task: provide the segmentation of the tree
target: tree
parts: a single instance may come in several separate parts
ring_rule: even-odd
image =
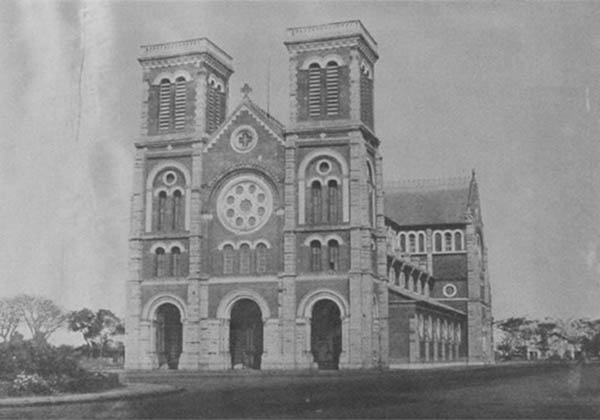
[[[27,326],[32,336],[33,340],[46,342],[50,335],[63,326],[66,319],[66,315],[62,309],[51,300],[43,297],[22,294],[15,296],[14,301],[18,313]]]
[[[21,321],[21,317],[13,298],[4,298],[0,300],[0,339],[1,337],[4,343],[10,340]]]
[[[124,333],[124,327],[122,321],[111,311],[107,309],[100,309],[95,313],[87,308],[81,310],[71,312],[68,317],[68,325],[71,330],[77,332],[81,332],[88,348],[94,355],[99,348],[101,356],[113,336]]]
[[[505,320],[502,320],[495,323],[496,327],[503,332],[503,336],[497,348],[503,353],[505,357],[510,358],[517,356],[522,356],[526,357],[526,354],[522,354],[527,347],[530,341],[535,335],[536,322],[522,317],[512,317]]]

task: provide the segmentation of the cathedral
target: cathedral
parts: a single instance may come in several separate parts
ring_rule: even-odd
[[[229,80],[233,72],[232,57],[207,38],[143,46],[139,58],[143,76],[141,131],[135,145],[126,323],[126,368],[206,370],[247,369],[353,369],[415,367],[433,364],[490,363],[493,359],[491,300],[485,241],[475,174],[464,178],[384,184],[380,143],[374,128],[374,84],[377,43],[358,20],[289,29],[284,43],[289,55],[289,122],[285,126],[251,101],[250,88],[244,85],[242,102],[229,105]]]

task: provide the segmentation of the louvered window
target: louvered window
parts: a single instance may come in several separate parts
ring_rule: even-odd
[[[181,130],[185,128],[186,108],[186,83],[185,78],[180,77],[176,80],[175,87],[174,110],[174,126],[175,130]]]
[[[171,82],[167,79],[161,80],[159,88],[158,127],[160,131],[169,130],[171,125]]]
[[[336,62],[329,62],[326,67],[326,73],[325,71],[326,81],[326,116],[334,116],[339,114],[339,68]]]
[[[310,117],[319,117],[321,114],[321,69],[319,65],[314,63],[309,66],[308,73],[308,111]]]
[[[373,127],[373,81],[369,73],[369,69],[363,68],[361,72],[360,85],[361,116],[361,118],[365,123],[371,127]]]
[[[217,82],[211,77],[209,81],[207,92],[207,98],[206,121],[207,132],[211,133],[218,128],[223,121],[225,116],[225,94],[224,89],[221,83]]]

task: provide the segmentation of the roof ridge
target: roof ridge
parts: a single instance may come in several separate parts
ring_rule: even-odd
[[[425,188],[462,187],[467,187],[470,185],[471,177],[467,175],[461,175],[461,176],[430,178],[422,178],[398,180],[390,181],[384,184],[384,189],[401,190],[421,189]]]

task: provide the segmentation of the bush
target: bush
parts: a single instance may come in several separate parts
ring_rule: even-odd
[[[47,381],[38,374],[28,374],[22,373],[17,375],[13,381],[9,390],[9,395],[14,396],[39,395],[49,395],[53,393],[53,389]]]
[[[18,340],[0,344],[0,379],[13,380],[18,375],[22,373],[27,374],[36,374],[44,378],[54,375],[64,375],[73,376],[79,373],[80,369],[74,356],[71,347],[67,346],[54,347],[44,342],[40,342]]]
[[[86,371],[78,366],[77,353],[69,346],[54,347],[44,342],[16,340],[11,342],[0,344],[0,380],[8,381],[9,385],[7,393],[13,396],[40,395],[47,395],[55,393],[75,393],[96,392],[114,388],[119,386],[118,375]]]

